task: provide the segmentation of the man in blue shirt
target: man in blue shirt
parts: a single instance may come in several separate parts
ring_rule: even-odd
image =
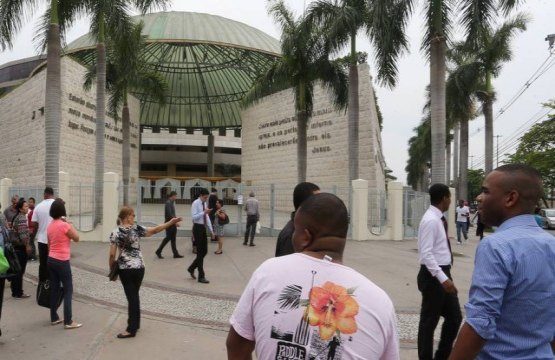
[[[485,224],[498,227],[495,233],[481,240],[476,253],[475,266],[468,302],[465,307],[466,319],[449,359],[553,359],[555,326],[555,239],[536,224],[533,214],[535,207],[542,195],[543,187],[540,173],[530,166],[519,164],[509,164],[497,168],[486,177],[478,199],[482,220]]]

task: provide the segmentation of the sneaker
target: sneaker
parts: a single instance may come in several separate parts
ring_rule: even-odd
[[[73,323],[64,325],[64,329],[75,329],[81,327],[82,325],[81,323],[71,322]]]

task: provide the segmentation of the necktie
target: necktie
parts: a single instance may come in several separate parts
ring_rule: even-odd
[[[205,207],[205,203],[201,201],[203,210],[203,224],[206,225],[206,214],[204,213]]]
[[[442,222],[444,227],[446,238],[451,258],[451,264],[453,264],[453,257],[450,242],[448,236],[448,224],[444,216],[442,216],[441,219]]]

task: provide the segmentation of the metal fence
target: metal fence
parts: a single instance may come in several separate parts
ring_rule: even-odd
[[[94,230],[93,224],[94,210],[97,199],[94,190],[94,185],[90,184],[78,184],[69,187],[69,198],[64,198],[67,213],[68,217],[77,230],[84,232]],[[15,195],[28,199],[31,197],[35,198],[37,204],[43,201],[44,185],[38,186],[14,186],[10,187],[9,192],[10,198]],[[57,189],[54,194],[58,194]]]
[[[247,218],[243,205],[248,198],[251,191],[255,193],[255,198],[259,201],[260,217],[260,222],[267,235],[276,236],[290,219],[293,209],[292,193],[296,184],[289,185],[283,184],[258,185],[254,186],[239,183],[222,186],[216,184],[203,184],[204,186],[152,186],[146,189],[141,185],[136,191],[141,194],[141,200],[137,204],[137,222],[155,224],[163,222],[164,210],[162,205],[171,191],[177,191],[176,210],[177,215],[184,218],[184,224],[191,223],[190,205],[198,196],[200,189],[204,187],[208,189],[215,188],[219,199],[223,200],[225,210],[230,218],[230,224],[225,227],[229,229],[235,229],[232,233],[240,234]],[[349,209],[351,188],[334,186],[327,188],[322,188],[321,191],[333,193],[342,199]]]
[[[386,191],[375,190],[369,189],[368,194],[368,228],[373,235],[382,235],[386,229],[388,218],[388,213],[387,209],[388,199]]]
[[[409,189],[405,189],[403,192],[403,216],[404,238],[413,238],[418,236],[418,230],[419,224],[424,214],[430,205],[429,195],[423,192],[419,192]]]

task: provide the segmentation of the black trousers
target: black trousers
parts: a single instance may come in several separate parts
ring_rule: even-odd
[[[197,251],[195,260],[191,264],[188,269],[189,272],[194,272],[195,269],[198,269],[198,278],[201,279],[205,277],[205,274],[203,266],[204,257],[206,256],[207,252],[207,236],[206,229],[205,225],[197,224],[195,223],[193,226],[193,234]]]
[[[48,245],[40,242],[38,242],[39,265],[39,274],[38,274],[40,283],[41,282],[43,282],[49,279],[48,264],[47,266],[48,256]]]
[[[139,292],[144,276],[145,271],[144,267],[139,269],[120,269],[119,274],[128,303],[128,325],[126,330],[128,333],[135,334],[140,327],[140,303]]]
[[[179,255],[176,245],[177,226],[172,226],[166,229],[166,236],[162,241],[157,250],[157,252],[161,254],[163,249],[166,245],[167,243],[171,241],[171,246],[174,257],[175,256]]]
[[[244,243],[246,244],[250,235],[250,243],[252,244],[254,240],[256,229],[256,225],[258,221],[256,215],[247,215],[246,231],[245,232],[244,239]]]
[[[25,247],[16,246],[18,247],[14,247],[15,252],[18,259],[20,263],[22,272],[11,278],[10,286],[13,297],[19,297],[23,295],[23,276],[25,272],[28,258]]]
[[[451,352],[453,343],[456,337],[462,321],[462,316],[457,295],[448,294],[436,278],[432,276],[426,267],[422,264],[417,279],[418,288],[422,294],[422,301],[419,326],[418,331],[418,355],[420,360],[430,360],[435,359],[440,360],[448,358]],[[440,340],[434,357],[433,355],[433,336],[439,320],[440,316],[444,318],[444,322],[441,331]],[[444,272],[451,280],[450,266],[442,266]]]
[[[0,278],[0,320],[1,318],[2,313],[3,299],[5,284],[5,278]]]

